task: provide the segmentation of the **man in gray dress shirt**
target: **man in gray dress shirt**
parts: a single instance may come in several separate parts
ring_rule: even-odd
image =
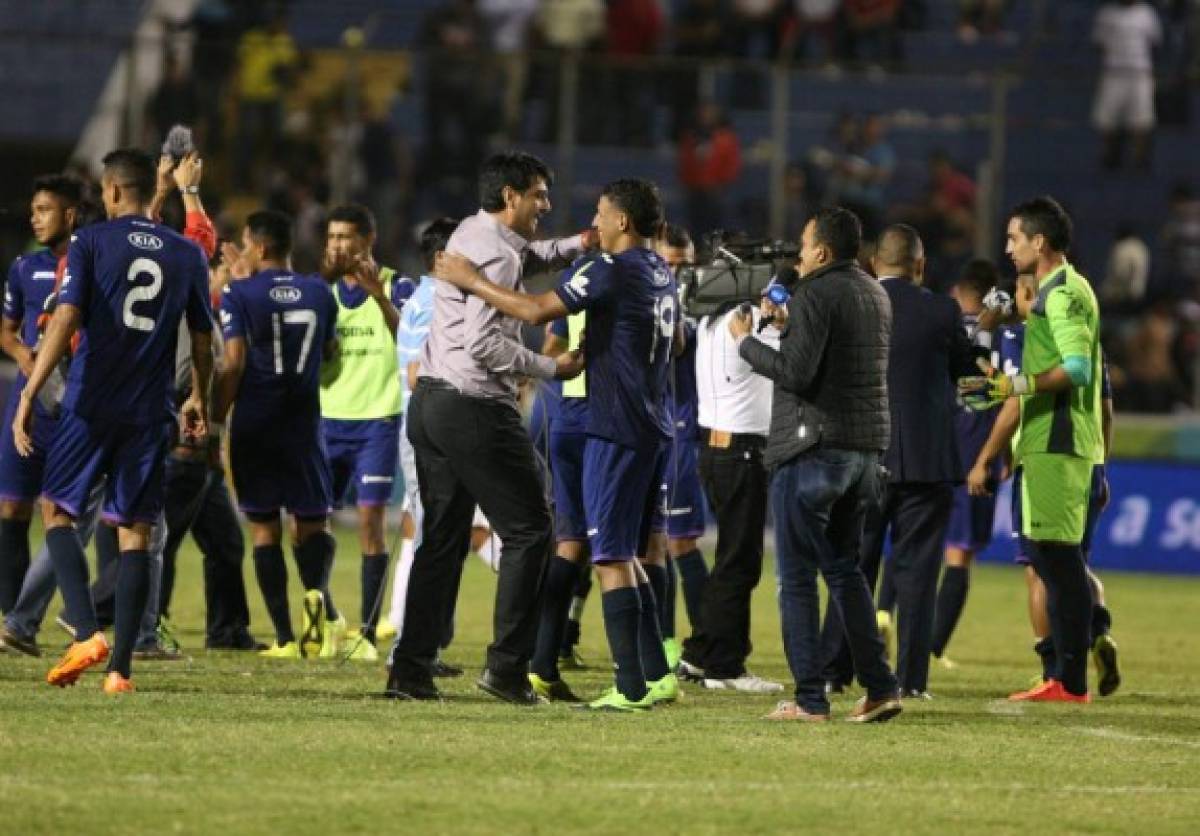
[[[402,699],[438,699],[431,671],[445,618],[456,590],[457,565],[467,553],[475,504],[479,504],[503,544],[494,612],[494,636],[478,686],[491,695],[521,705],[539,702],[526,678],[536,636],[541,577],[553,543],[552,523],[530,441],[522,426],[517,404],[517,390],[521,377],[570,379],[582,371],[583,357],[575,351],[550,359],[522,346],[519,322],[440,280],[435,288],[433,322],[422,355],[418,380],[407,409],[406,430],[414,450],[424,516],[410,577],[403,628],[390,656],[386,696]],[[491,280],[509,289],[520,289],[523,270],[565,264],[585,248],[589,234],[549,241],[532,242],[540,217],[550,211],[551,170],[539,159],[522,152],[496,154],[482,165],[479,182],[481,211],[462,221],[445,248],[466,257]]]

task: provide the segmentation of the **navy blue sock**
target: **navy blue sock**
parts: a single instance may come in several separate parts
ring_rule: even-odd
[[[323,593],[326,614],[329,619],[336,620],[339,616],[328,587],[329,579],[337,543],[329,532],[321,531],[310,535],[301,543],[295,546],[294,555],[303,585],[306,590],[318,589]]]
[[[667,573],[667,581],[663,596],[659,602],[660,622],[663,626],[664,634],[664,639],[676,637],[677,602],[679,585],[679,573],[674,559],[669,558],[666,565]],[[670,633],[665,632],[669,629]]]
[[[141,619],[147,603],[150,581],[150,565],[148,550],[131,550],[120,552],[115,597],[114,642],[108,670],[116,672],[127,678],[131,676],[132,656],[138,636]]]
[[[530,665],[531,672],[547,681],[557,681],[560,677],[558,666],[558,657],[566,629],[568,613],[581,565],[557,555],[549,561],[543,585],[543,594],[535,649]]]
[[[941,658],[964,609],[969,587],[969,568],[960,566],[945,566],[937,594],[932,649],[933,656]]]
[[[287,587],[287,569],[282,546],[276,545],[255,546],[253,550],[253,560],[256,577],[269,615],[275,630],[277,643],[280,647],[296,639],[291,626]]]
[[[628,699],[639,702],[648,693],[639,650],[639,624],[641,620],[641,605],[637,589],[626,587],[602,593],[602,605],[605,627],[615,667],[616,688]]]
[[[8,613],[15,604],[30,563],[30,553],[28,535],[31,520],[9,519],[0,519],[0,612]]]
[[[659,628],[659,619],[657,601],[654,590],[650,584],[641,584],[637,589],[641,604],[641,618],[638,636],[642,667],[647,682],[655,682],[669,674],[670,670],[663,645],[662,635]],[[660,566],[646,566],[645,569],[656,569],[665,575],[665,568]]]
[[[69,526],[60,526],[49,529],[44,536],[54,569],[56,580],[64,600],[67,617],[75,631],[76,641],[84,641],[92,637],[99,629],[88,583],[88,571],[85,554],[75,529]]]
[[[361,607],[362,631],[365,638],[373,644],[376,640],[376,627],[382,604],[381,594],[386,581],[389,559],[387,553],[371,555],[364,554],[361,567],[361,592],[362,596]]]
[[[674,559],[682,584],[685,607],[693,635],[700,632],[703,593],[709,577],[708,567],[701,552],[696,548]]]
[[[569,606],[567,623],[562,646],[560,650],[560,658],[571,656],[581,637],[581,629],[580,624],[584,608],[592,586],[592,570],[590,564],[584,563],[578,574],[574,591]]]
[[[664,620],[667,614],[663,603],[666,597],[670,578],[670,571],[667,566],[654,564],[641,564],[652,592],[660,637],[674,637],[674,623],[668,624]],[[647,599],[643,595],[642,600],[643,605],[647,604]],[[642,589],[639,585],[639,594]]]
[[[1040,659],[1042,666],[1042,681],[1058,678],[1057,659],[1053,639],[1048,636],[1038,640],[1033,647]]]
[[[1091,635],[1093,642],[1098,636],[1107,635],[1111,629],[1112,621],[1111,614],[1105,605],[1097,604],[1093,604],[1091,620]]]

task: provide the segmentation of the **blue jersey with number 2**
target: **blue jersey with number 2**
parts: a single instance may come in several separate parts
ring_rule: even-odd
[[[179,324],[185,314],[190,329],[211,332],[207,263],[200,247],[167,227],[133,215],[81,228],[72,238],[68,252],[68,267],[60,290],[59,303],[80,308],[82,339],[72,361],[63,406],[85,418],[137,424],[165,420],[170,412]]]
[[[655,447],[673,436],[668,387],[669,361],[675,328],[679,315],[675,281],[671,270],[657,254],[645,248],[633,248],[616,255],[604,253],[583,257],[569,268],[556,292],[570,312],[588,311],[584,345],[587,364],[588,435],[635,448]]]

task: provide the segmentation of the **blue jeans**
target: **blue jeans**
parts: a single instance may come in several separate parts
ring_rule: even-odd
[[[858,562],[866,510],[878,501],[878,453],[818,448],[805,452],[779,468],[772,477],[770,496],[775,524],[778,593],[785,653],[795,681],[796,704],[810,713],[829,713],[829,704],[824,691],[820,651],[820,613],[816,577],[819,570],[830,591],[830,605],[839,608],[859,680],[871,700],[895,694],[898,682],[886,662],[884,644],[878,633],[872,597]]]

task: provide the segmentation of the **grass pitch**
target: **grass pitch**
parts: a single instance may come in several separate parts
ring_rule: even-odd
[[[94,673],[64,692],[43,684],[63,637],[51,624],[42,634],[46,660],[0,654],[0,833],[399,833],[1050,832],[1200,833],[1200,581],[1112,573],[1105,578],[1126,680],[1118,694],[1085,707],[1013,705],[1002,699],[1034,674],[1021,576],[1014,567],[977,568],[968,608],[949,652],[961,668],[932,673],[933,702],[909,703],[897,721],[871,727],[839,722],[818,726],[762,722],[774,699],[688,689],[681,704],[641,716],[585,715],[559,705],[519,710],[482,695],[473,685],[489,634],[493,577],[477,559],[468,562],[451,660],[467,666],[467,677],[441,682],[448,699],[442,704],[393,703],[377,698],[386,677],[382,663],[272,662],[249,655],[203,652],[199,556],[189,542],[181,556],[175,612],[190,662],[135,664],[136,696],[106,698]],[[770,574],[756,591],[753,670],[787,683]],[[597,599],[586,612],[582,651],[594,668],[567,678],[579,693],[595,694],[610,681]],[[352,532],[342,531],[334,591],[346,614],[357,614],[359,560]],[[267,619],[247,565],[255,634],[268,639]],[[847,713],[857,693],[834,699],[835,718]],[[300,601],[292,568],[294,618]]]

